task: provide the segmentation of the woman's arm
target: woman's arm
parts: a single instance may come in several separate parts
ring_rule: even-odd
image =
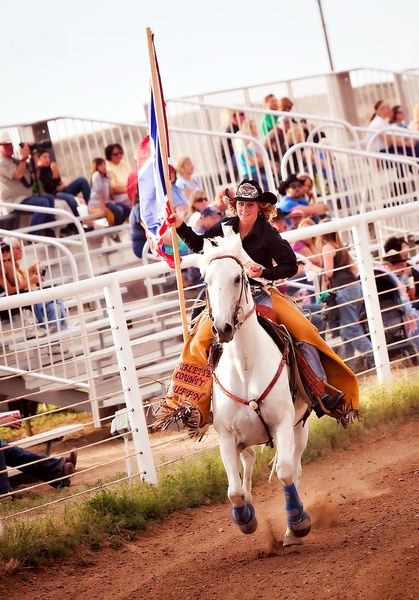
[[[292,277],[297,273],[298,269],[296,256],[289,243],[281,237],[277,231],[272,228],[267,241],[272,258],[276,264],[275,266],[263,268],[261,275],[262,277],[271,281]]]
[[[336,254],[336,248],[329,244],[324,244],[322,251],[323,260],[324,274],[329,280],[333,276],[334,270],[334,258]]]

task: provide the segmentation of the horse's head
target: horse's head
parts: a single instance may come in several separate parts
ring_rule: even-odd
[[[241,317],[242,313],[246,316],[246,312],[253,303],[250,293],[248,279],[245,273],[242,261],[242,246],[239,234],[222,238],[217,238],[213,241],[205,240],[204,245],[204,253],[201,259],[201,272],[206,283],[210,315],[213,322],[213,331],[221,343],[226,343],[232,340],[236,331],[243,321]]]

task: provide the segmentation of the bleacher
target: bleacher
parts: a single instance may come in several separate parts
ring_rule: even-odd
[[[69,328],[41,337],[28,337],[24,324],[1,322],[0,369],[0,409],[9,399],[26,398],[60,407],[91,412],[94,426],[109,427],[109,417],[120,407],[126,407],[127,387],[116,341],[115,327],[109,315],[113,297],[112,283],[118,287],[123,303],[123,314],[118,315],[118,327],[127,328],[129,347],[123,349],[134,368],[138,383],[138,393],[146,409],[148,424],[153,422],[155,409],[165,390],[182,345],[182,329],[175,286],[174,276],[145,252],[142,262],[132,252],[128,226],[108,227],[98,221],[93,231],[65,237],[50,239],[31,236],[31,228],[11,215],[0,217],[0,236],[13,235],[24,241],[26,262],[39,261],[48,271],[42,286],[44,302],[49,290],[72,289],[62,295]],[[331,215],[337,219],[416,202],[419,185],[419,165],[409,157],[385,154],[378,156],[366,145],[364,129],[334,113],[312,114],[310,102],[296,98],[297,112],[287,114],[288,118],[305,119],[317,130],[326,132],[328,144],[307,141],[287,148],[282,160],[280,173],[272,171],[270,152],[260,136],[255,142],[260,147],[269,181],[276,186],[294,160],[312,175],[320,171],[325,160],[332,161],[334,167],[317,180],[316,198],[329,206]],[[173,155],[188,154],[193,158],[207,193],[211,195],[220,184],[237,183],[237,176],[231,166],[223,164],[221,150],[229,136],[219,131],[222,112],[227,109],[245,110],[247,116],[258,121],[267,111],[260,108],[260,93],[253,93],[254,102],[240,106],[234,103],[212,104],[210,98],[193,98],[167,102]],[[99,122],[62,118],[48,121],[50,134],[64,176],[68,178],[84,173],[91,158],[81,154],[80,148],[96,147],[102,133]],[[404,211],[391,219],[382,217],[368,227],[368,248],[375,260],[381,260],[383,240],[391,234],[403,235],[408,234],[419,240],[418,212],[408,214]],[[133,154],[136,143],[145,133],[143,124],[124,125],[122,143],[128,150],[127,155]],[[360,242],[349,225],[342,235],[356,257]],[[57,212],[57,230],[75,219]],[[197,291],[189,291],[187,301],[189,315]],[[343,342],[326,331],[329,340],[338,348]],[[73,155],[71,161],[67,159],[64,148]],[[284,113],[273,111],[272,116],[284,117]],[[17,125],[12,132],[16,138],[20,130]],[[117,242],[112,238],[117,232],[122,240]],[[29,303],[38,302],[33,294]]]

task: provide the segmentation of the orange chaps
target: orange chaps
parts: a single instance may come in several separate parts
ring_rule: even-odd
[[[213,338],[211,321],[205,309],[198,319],[182,351],[180,359],[174,371],[164,404],[171,409],[176,409],[186,404],[191,404],[199,410],[200,416],[200,428],[208,423],[211,402],[212,380],[211,371],[208,364],[208,354]],[[277,317],[279,323],[284,325],[295,340],[308,343],[316,347],[319,351],[320,359],[327,376],[328,383],[334,387],[344,392],[346,405],[350,409],[359,410],[359,393],[358,382],[354,374],[339,357],[326,343],[312,324],[288,298],[280,293],[274,288],[270,288],[273,309]]]

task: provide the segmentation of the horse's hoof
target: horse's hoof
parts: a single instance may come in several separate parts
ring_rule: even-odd
[[[288,527],[292,532],[295,537],[300,538],[305,537],[310,532],[311,528],[311,520],[308,514],[304,510],[302,516],[299,522],[295,523],[292,522],[288,522]]]
[[[258,523],[255,515],[255,511],[253,505],[249,502],[245,501],[243,507],[233,507],[232,512],[232,518],[233,522],[237,524],[241,532],[245,534],[251,534],[255,532],[258,526]]]
[[[303,541],[299,538],[295,536],[288,526],[284,536],[283,545],[285,547],[295,545],[302,545]]]

